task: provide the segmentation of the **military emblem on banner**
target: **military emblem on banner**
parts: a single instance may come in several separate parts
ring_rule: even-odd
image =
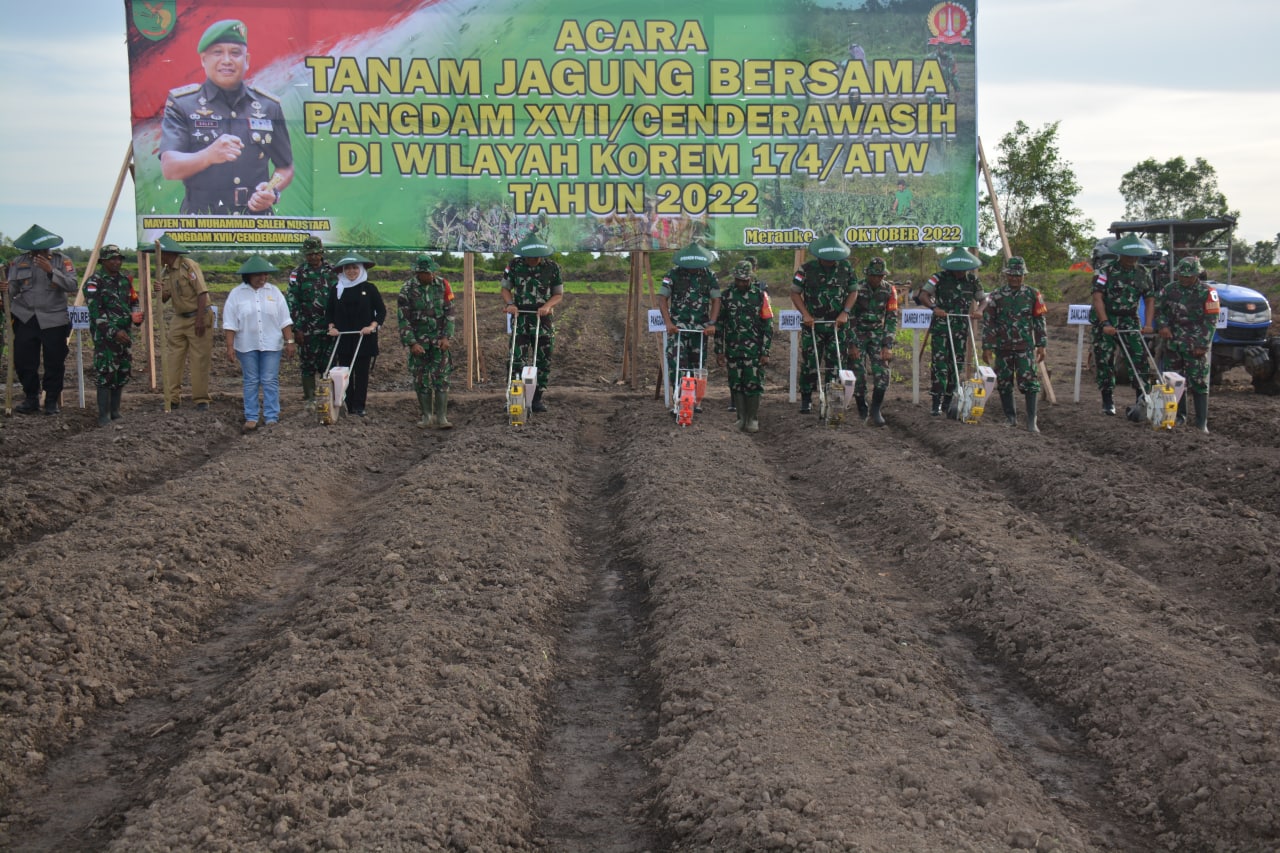
[[[954,44],[967,45],[971,43],[966,37],[971,29],[973,20],[970,12],[964,5],[954,2],[941,2],[932,7],[927,17],[927,24],[933,37],[929,39],[929,44]]]
[[[168,36],[173,30],[176,23],[176,0],[132,0],[132,20],[139,33],[149,40],[158,41]]]

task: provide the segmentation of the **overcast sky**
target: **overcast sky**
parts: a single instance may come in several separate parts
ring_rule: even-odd
[[[1274,239],[1280,230],[1280,62],[1274,49],[1280,24],[1280,3],[1270,0],[979,0],[976,32],[979,91],[979,130],[989,161],[996,160],[998,141],[1021,119],[1033,128],[1060,120],[1059,149],[1084,188],[1076,202],[1100,236],[1110,222],[1122,218],[1121,175],[1145,159],[1204,158],[1216,169],[1220,188],[1241,216],[1238,237],[1249,243]],[[0,233],[13,240],[35,221],[64,237],[68,245],[92,246],[130,143],[124,4],[110,0],[44,0],[38,3],[8,4],[0,44],[5,61],[0,96]],[[132,182],[127,180],[105,241],[136,245]]]

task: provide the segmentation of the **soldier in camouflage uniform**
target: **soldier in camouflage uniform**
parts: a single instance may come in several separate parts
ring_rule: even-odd
[[[448,281],[438,274],[438,264],[431,256],[423,255],[415,260],[413,278],[405,282],[397,297],[397,316],[402,344],[409,348],[408,367],[419,403],[422,417],[416,425],[420,428],[451,429],[452,425],[447,419],[449,380],[452,368],[450,339],[455,332],[454,295]]]
[[[800,413],[812,412],[812,394],[820,381],[831,381],[837,368],[840,350],[845,337],[843,328],[847,323],[858,285],[855,272],[849,260],[850,250],[837,236],[829,234],[811,242],[807,250],[815,259],[806,262],[795,274],[791,287],[791,300],[795,308],[801,312],[802,322],[814,337],[802,336],[803,366],[800,379],[801,402]],[[823,378],[819,376],[819,366],[827,373]],[[818,354],[813,351],[815,337]],[[815,325],[815,321],[823,321],[822,325]]]
[[[84,292],[89,315],[90,332],[94,348],[93,366],[96,377],[97,393],[98,425],[104,426],[121,417],[120,409],[123,387],[131,378],[132,358],[130,332],[134,322],[131,279],[120,271],[125,257],[117,245],[105,245],[98,259],[104,271],[96,273],[85,283]]]
[[[754,433],[758,431],[759,407],[763,393],[764,367],[768,362],[773,332],[771,305],[767,294],[755,279],[752,264],[744,260],[734,267],[734,283],[722,296],[715,341],[715,349],[718,365],[726,366],[734,408],[739,414],[736,426],[745,432]]]
[[[677,369],[692,369],[703,363],[707,336],[714,336],[721,305],[721,290],[715,273],[710,269],[713,259],[702,247],[694,243],[675,253],[675,265],[664,277],[656,299],[668,336],[666,350],[668,377],[678,397],[680,377]],[[679,329],[702,330],[690,333]],[[701,412],[701,406],[695,406],[694,412]],[[677,366],[677,348],[679,348],[679,362]]]
[[[983,361],[990,366],[994,355],[998,389],[1007,425],[1016,427],[1016,411],[1013,394],[1015,384],[1024,395],[1027,415],[1027,431],[1038,434],[1037,407],[1040,384],[1036,366],[1044,360],[1047,343],[1046,318],[1047,308],[1039,291],[1023,284],[1027,269],[1023,258],[1010,257],[1004,269],[1006,284],[991,294],[984,312]]]
[[[887,278],[886,264],[882,258],[872,257],[864,269],[866,278],[858,284],[850,317],[851,329],[848,340],[850,365],[855,377],[855,399],[860,417],[867,418],[874,426],[885,426],[886,422],[881,411],[883,401],[891,379],[890,363],[898,322],[898,306],[895,287]],[[870,365],[874,388],[869,413],[865,395],[867,363]]]
[[[525,365],[524,348],[537,338],[536,364],[537,370],[537,386],[529,408],[533,412],[546,412],[543,395],[548,383],[554,349],[554,308],[563,300],[563,286],[559,264],[549,258],[555,250],[539,237],[530,237],[517,247],[513,258],[504,271],[501,286],[506,313],[511,315],[516,342],[513,376],[519,376]],[[536,316],[523,312],[536,312]]]
[[[294,332],[306,408],[312,411],[316,405],[316,377],[325,372],[332,344],[327,337],[326,309],[328,297],[338,281],[338,272],[325,261],[321,239],[309,236],[303,241],[302,248],[305,261],[290,271],[286,303],[294,323]]]
[[[981,266],[981,260],[958,246],[942,263],[943,269],[933,275],[921,289],[918,296],[919,303],[933,312],[930,329],[932,381],[931,392],[931,414],[937,416],[948,410],[956,388],[956,365],[962,369],[965,363],[970,322],[981,317],[981,304],[984,294],[974,271]]]
[[[1188,390],[1194,402],[1197,430],[1207,433],[1209,374],[1208,357],[1220,308],[1217,290],[1199,278],[1203,269],[1197,257],[1184,257],[1175,268],[1176,280],[1165,287],[1158,298],[1155,316],[1155,326],[1160,337],[1166,342],[1165,369],[1180,372],[1186,380]],[[1185,419],[1187,394],[1180,402],[1180,419]]]
[[[1136,333],[1139,328],[1138,313],[1139,301],[1145,302],[1145,315],[1149,321],[1153,314],[1153,284],[1149,271],[1137,261],[1151,250],[1135,235],[1129,235],[1110,247],[1119,257],[1104,266],[1095,277],[1092,289],[1092,307],[1090,318],[1092,326],[1093,352],[1097,386],[1101,393],[1103,414],[1115,415],[1113,392],[1116,383],[1115,364],[1117,345],[1124,347],[1137,368],[1145,370],[1145,357]],[[1130,380],[1138,398],[1142,393],[1135,375]],[[1150,334],[1153,330],[1149,324],[1141,329],[1143,334]]]

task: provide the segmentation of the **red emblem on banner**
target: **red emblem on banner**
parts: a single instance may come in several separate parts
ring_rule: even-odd
[[[929,40],[929,44],[956,44],[967,45],[972,44],[967,37],[971,29],[973,21],[972,16],[966,7],[956,2],[942,2],[934,6],[927,15],[927,25],[934,36]]]

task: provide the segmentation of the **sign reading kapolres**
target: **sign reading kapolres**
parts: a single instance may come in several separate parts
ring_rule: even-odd
[[[313,234],[336,246],[505,252],[534,232],[562,250],[620,251],[673,248],[699,238],[720,249],[800,246],[832,230],[854,244],[975,244],[977,169],[973,54],[975,3],[890,1],[851,11],[842,0],[704,0],[700,4],[605,0],[280,0],[259,3],[127,0],[139,241],[165,233],[192,246],[287,247]]]

